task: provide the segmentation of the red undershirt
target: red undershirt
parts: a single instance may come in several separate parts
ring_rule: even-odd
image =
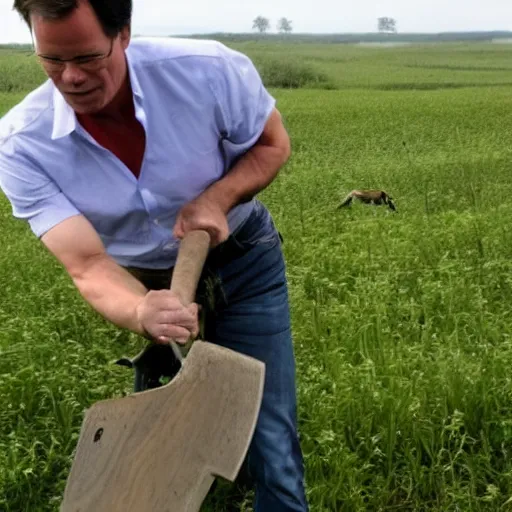
[[[101,113],[90,115],[76,114],[79,121],[82,125],[98,143],[113,153],[128,167],[135,177],[139,177],[145,146],[145,130],[136,118],[131,89],[128,83],[113,101],[121,105],[116,110],[116,115],[121,114],[122,118],[114,119]]]

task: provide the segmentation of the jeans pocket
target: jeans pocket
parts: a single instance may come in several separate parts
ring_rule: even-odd
[[[280,233],[277,229],[270,214],[264,205],[260,202],[256,200],[255,208],[246,220],[230,237],[235,245],[242,251],[247,251],[256,246],[261,245],[266,245],[271,247],[282,241],[282,237]]]

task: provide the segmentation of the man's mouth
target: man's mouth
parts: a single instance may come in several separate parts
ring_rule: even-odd
[[[68,91],[67,94],[73,96],[85,96],[92,93],[93,92],[94,92],[98,89],[97,87],[86,91],[73,91],[75,92]]]

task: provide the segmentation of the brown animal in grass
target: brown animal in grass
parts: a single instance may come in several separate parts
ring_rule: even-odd
[[[358,200],[364,203],[369,204],[379,205],[384,204],[388,206],[392,211],[396,211],[396,207],[392,199],[385,191],[381,190],[352,190],[345,198],[338,208],[341,208],[350,205],[354,199]]]

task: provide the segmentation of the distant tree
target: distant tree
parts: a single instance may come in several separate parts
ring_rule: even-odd
[[[263,33],[267,31],[270,25],[270,23],[269,19],[262,16],[258,16],[253,20],[253,24],[252,29],[256,29],[261,33]]]
[[[290,33],[292,30],[292,22],[283,16],[278,22],[278,30],[279,32]]]
[[[396,20],[392,18],[388,17],[381,17],[379,18],[378,19],[378,28],[379,32],[391,32],[396,33]]]

